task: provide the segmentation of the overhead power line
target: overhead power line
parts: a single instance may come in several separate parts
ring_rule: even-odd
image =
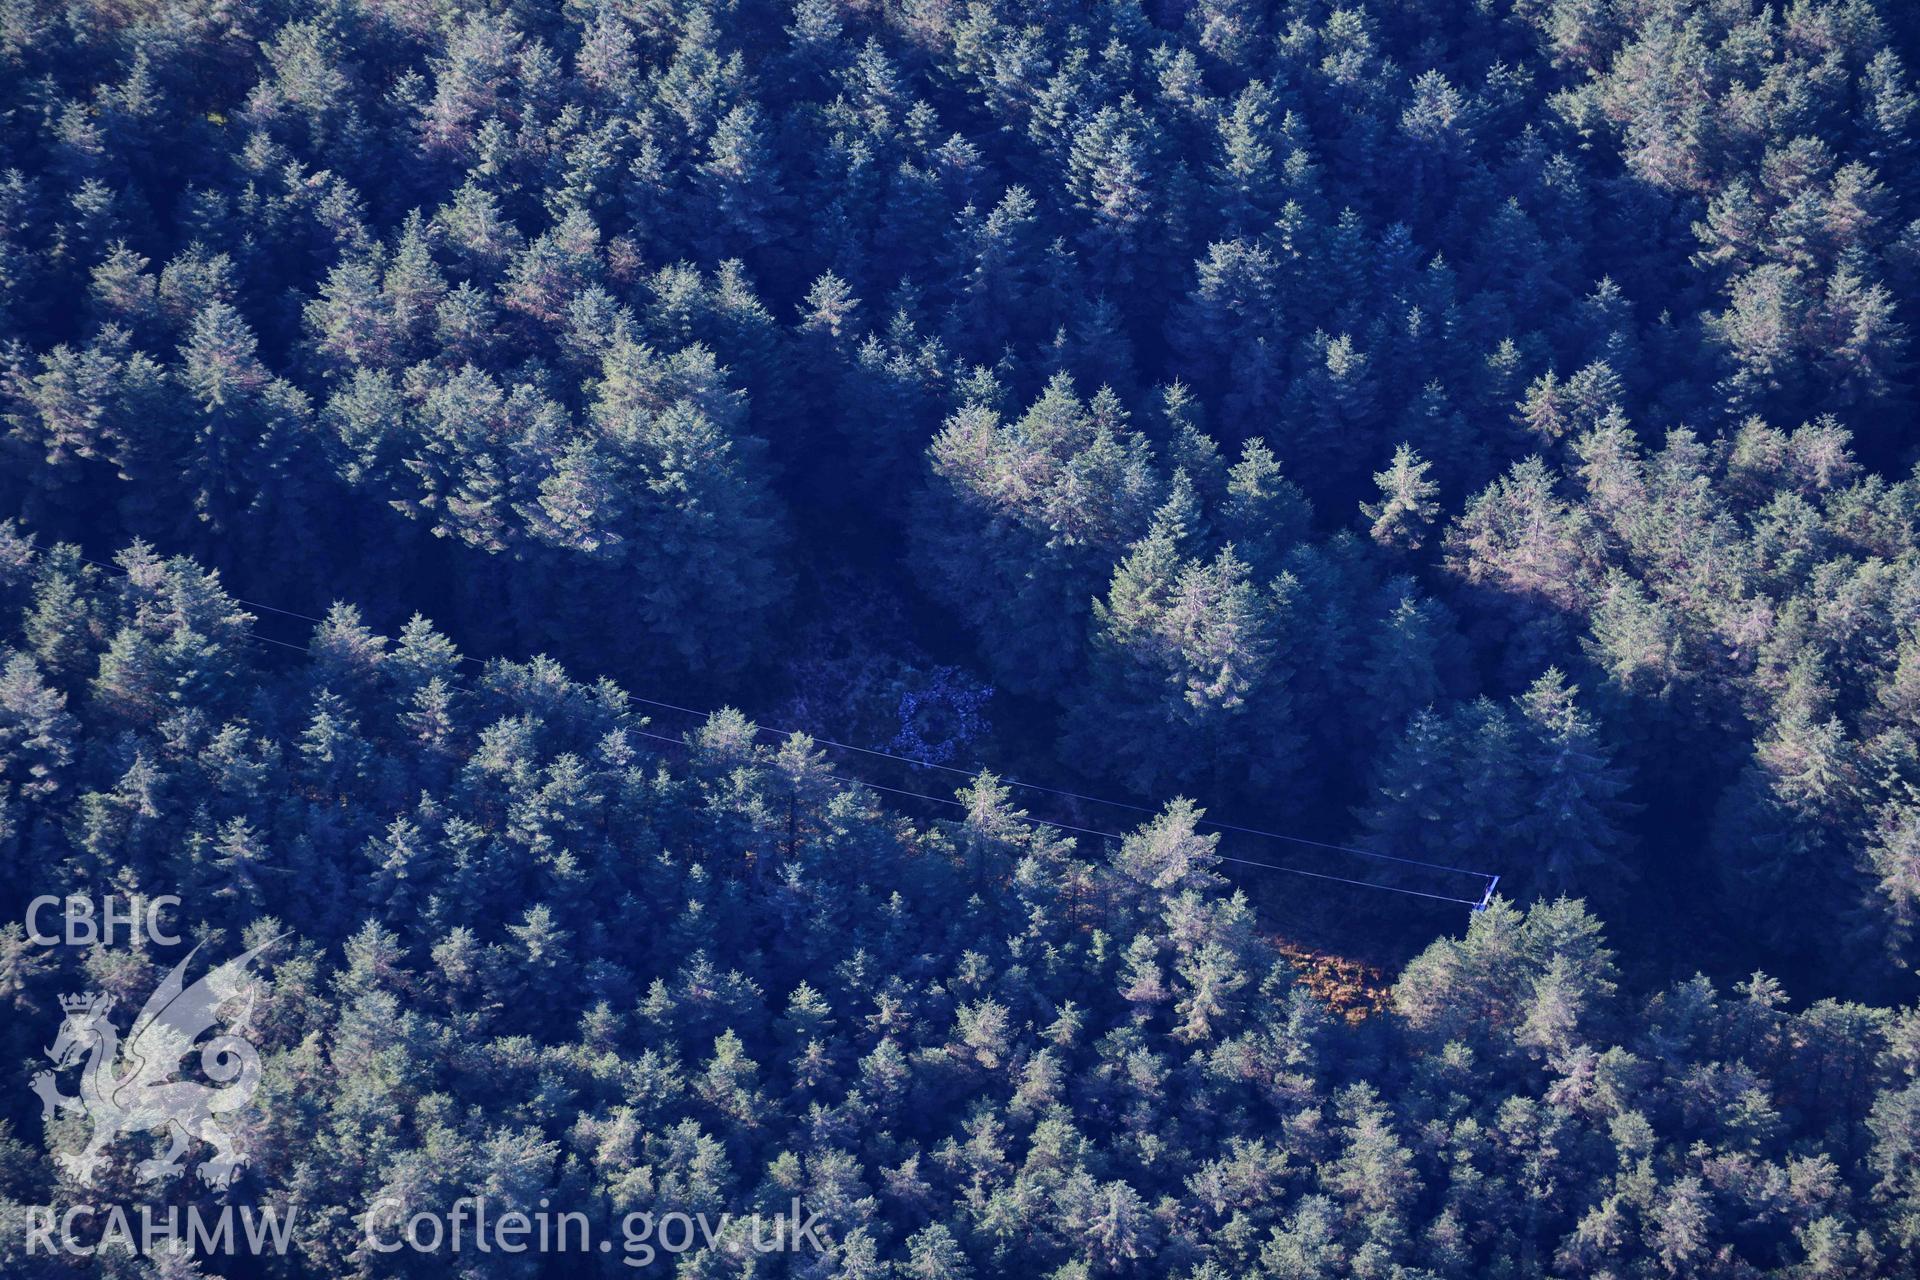
[[[1485,882],[1481,897],[1471,899],[1384,884],[1249,859],[1217,854],[1220,861],[1353,886],[1468,906],[1478,913],[1490,904],[1499,875],[1200,817],[1194,825],[1450,874],[1471,876]],[[804,736],[816,744],[972,779],[987,771],[984,767],[970,771],[956,766],[927,762],[881,750],[837,741],[801,730],[791,730],[753,722],[754,731],[783,737]],[[1005,786],[1151,815],[1160,811],[1142,805],[1001,777]],[[832,780],[933,803],[965,808],[958,800],[828,773]],[[228,593],[228,597],[243,606],[321,626],[327,622],[324,618]],[[1023,822],[1115,841],[1124,840],[1120,834],[1022,814]],[[684,714],[704,721],[714,713],[624,691],[629,701],[648,707]],[[311,648],[248,631],[248,638],[312,656]],[[127,570],[117,564],[80,555],[80,561],[127,577]],[[628,730],[642,737],[682,746],[682,740],[640,730]],[[485,669],[489,661],[458,653],[458,660]]]

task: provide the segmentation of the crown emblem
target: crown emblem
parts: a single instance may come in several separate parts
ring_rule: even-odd
[[[62,995],[59,999],[63,1011],[70,1015],[93,1015],[104,1014],[113,1002],[113,997],[96,992],[85,992],[76,994]]]

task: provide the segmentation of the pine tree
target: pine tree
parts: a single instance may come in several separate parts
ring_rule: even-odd
[[[1215,882],[1217,834],[1200,835],[1196,828],[1205,813],[1190,801],[1181,799],[1169,802],[1160,813],[1128,835],[1113,856],[1113,867],[1142,906],[1156,909],[1163,895],[1174,895],[1187,887],[1204,888]]]
[[[911,1280],[970,1280],[974,1273],[970,1264],[948,1227],[944,1223],[936,1222],[911,1236],[907,1241],[907,1260],[900,1267],[900,1274]]]
[[[396,362],[398,347],[391,301],[381,288],[381,263],[374,257],[358,257],[344,260],[334,268],[320,288],[319,297],[305,308],[305,321],[319,357],[341,367],[389,367]]]
[[[1150,156],[1143,126],[1118,107],[1104,107],[1074,134],[1069,156],[1068,188],[1086,220],[1080,240],[1095,278],[1110,288],[1122,287],[1133,279],[1136,261],[1143,247],[1142,240],[1155,206]]]
[[[1408,580],[1396,579],[1385,590],[1388,608],[1369,636],[1365,660],[1367,693],[1373,721],[1389,725],[1404,725],[1410,715],[1433,704],[1442,692],[1443,647],[1446,623],[1439,605],[1418,595]]]
[[[1270,581],[1282,572],[1287,552],[1307,538],[1312,518],[1311,506],[1302,490],[1283,476],[1279,463],[1264,441],[1255,437],[1244,442],[1239,459],[1230,470],[1220,517],[1220,533],[1233,542],[1237,552],[1249,565],[1257,581]]]
[[[1126,548],[1150,523],[1158,486],[1146,437],[1122,421],[1096,419],[1063,372],[1051,379],[1040,397],[1012,424],[987,404],[969,404],[950,417],[927,451],[937,482],[925,496],[914,527],[915,561],[936,592],[953,604],[982,635],[996,678],[1016,690],[1042,690],[1058,684],[1080,661],[1088,606],[1114,554]]]
[[[305,396],[290,384],[272,377],[258,358],[255,335],[236,309],[214,301],[194,318],[176,378],[191,402],[192,442],[178,462],[188,481],[197,517],[218,532],[240,517],[297,501],[292,488],[299,481],[293,461],[304,440],[312,409]]]
[[[1295,749],[1284,667],[1273,662],[1279,623],[1276,602],[1228,546],[1209,563],[1181,554],[1198,539],[1190,488],[1178,484],[1148,534],[1117,567],[1106,599],[1094,601],[1090,680],[1068,716],[1073,752],[1099,770],[1125,779],[1143,795],[1202,779],[1220,786],[1255,778],[1264,784],[1287,774]]]
[[[1222,114],[1218,123],[1218,157],[1211,171],[1211,190],[1229,230],[1234,235],[1257,236],[1270,225],[1278,208],[1278,165],[1273,148],[1272,94],[1262,82],[1252,81],[1234,99],[1230,110]]]
[[[1611,755],[1595,723],[1576,705],[1576,690],[1557,669],[1548,669],[1517,702],[1522,732],[1520,751],[1528,786],[1529,812],[1521,819],[1520,838],[1531,845],[1537,859],[1530,881],[1547,892],[1594,891],[1620,875],[1626,840],[1620,824],[1633,810],[1623,798],[1629,782],[1612,764]],[[1529,883],[1528,873],[1519,882]]]
[[[801,332],[811,335],[822,335],[836,345],[853,337],[853,318],[860,304],[848,283],[829,270],[819,276],[812,285],[801,308]]]
[[[43,801],[60,788],[62,774],[73,759],[78,723],[65,710],[67,697],[57,689],[49,687],[33,657],[18,652],[8,657],[0,671],[0,789],[28,802]]]
[[[781,197],[773,152],[766,142],[758,109],[750,103],[736,106],[717,122],[707,144],[707,155],[696,168],[698,188],[710,203],[717,220],[716,230],[728,233],[725,243],[752,247],[766,243],[771,231],[771,221]]]
[[[1370,524],[1369,533],[1375,543],[1390,549],[1411,552],[1421,549],[1440,507],[1432,500],[1439,491],[1439,485],[1427,477],[1432,465],[1404,442],[1397,447],[1389,470],[1373,474],[1382,496],[1378,503],[1361,503],[1361,513]]]

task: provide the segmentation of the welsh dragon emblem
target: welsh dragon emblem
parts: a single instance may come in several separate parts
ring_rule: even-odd
[[[61,1167],[84,1185],[91,1185],[108,1148],[121,1134],[166,1131],[171,1138],[167,1151],[136,1166],[141,1182],[178,1177],[190,1141],[203,1140],[215,1147],[215,1155],[200,1166],[200,1178],[211,1187],[226,1188],[247,1156],[243,1139],[214,1118],[244,1107],[258,1089],[262,1069],[257,1049],[245,1038],[257,988],[248,976],[248,966],[271,940],[216,968],[188,988],[183,977],[199,948],[194,948],[159,985],[136,1018],[124,1044],[108,1017],[115,999],[95,993],[61,997],[64,1021],[48,1055],[55,1067],[35,1074],[32,1087],[42,1100],[44,1117],[50,1121],[60,1110],[82,1110],[93,1123],[92,1135],[82,1151],[59,1154]],[[175,1079],[198,1039],[219,1023],[221,1007],[240,1002],[239,1016],[200,1049],[200,1067],[213,1084]],[[56,1072],[83,1060],[78,1097],[59,1093]]]

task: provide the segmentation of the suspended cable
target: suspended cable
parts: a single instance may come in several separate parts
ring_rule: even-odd
[[[1359,880],[1222,854],[1213,854],[1216,860],[1359,887],[1396,893],[1471,907],[1483,906],[1483,900],[1467,899]],[[965,809],[966,805],[957,800],[874,783],[862,779],[845,777],[829,773],[822,776],[845,784]],[[1018,819],[1033,826],[1075,832],[1123,844],[1125,837],[1119,834],[1077,826],[1022,814]],[[642,730],[630,730],[639,736],[684,747],[685,742]]]
[[[1464,904],[1478,909],[1489,900],[1498,876],[1494,874],[1220,821],[1201,816],[1195,825],[1451,874],[1472,876],[1488,883],[1481,899],[1469,900],[1240,859],[1228,859],[1295,874]],[[954,766],[921,761],[889,752],[840,742],[803,731],[784,729],[754,722],[754,731],[783,737],[804,736],[816,744],[895,761],[913,768],[930,769],[971,779],[978,777],[985,769],[968,770]],[[1146,806],[1003,778],[1004,785],[1150,815],[1160,812]],[[317,626],[326,624],[326,619],[230,594],[229,598],[247,607],[305,621]],[[623,691],[629,701],[707,720],[713,713]],[[960,803],[860,780],[851,780],[869,788],[949,804]],[[1045,820],[1039,820],[1059,829],[1115,839],[1111,833]],[[80,555],[83,562],[127,576],[128,571],[118,565]],[[458,660],[486,669],[488,661],[459,653]],[[310,653],[306,648],[260,636],[268,642]]]
[[[1466,899],[1390,885],[1386,885],[1217,853],[1213,857],[1220,861],[1357,887],[1467,906],[1477,911],[1483,909],[1491,895],[1491,886],[1482,900]],[[831,773],[820,775],[841,784],[963,809],[968,807],[961,801]],[[1020,814],[1017,819],[1035,827],[1066,831],[1121,843],[1126,839],[1121,834]],[[624,731],[635,736],[685,749],[689,746],[685,741],[645,730],[626,727]],[[251,633],[245,638],[311,655],[313,651],[307,647]]]

